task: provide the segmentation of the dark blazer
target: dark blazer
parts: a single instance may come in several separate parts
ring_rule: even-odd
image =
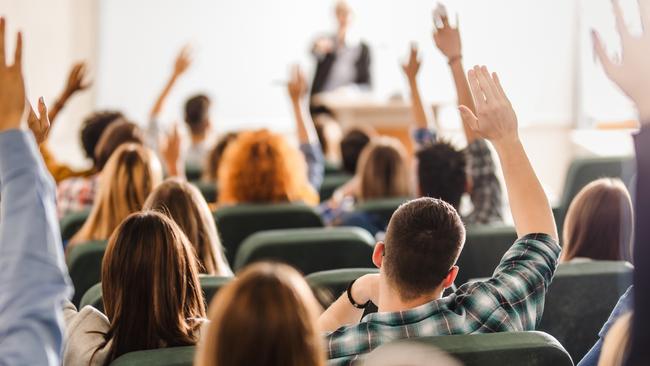
[[[319,61],[317,65],[315,75],[312,84],[311,94],[312,96],[323,91],[323,89],[329,77],[333,65],[336,58],[336,52],[330,52],[321,59]],[[361,41],[361,51],[359,57],[356,62],[356,78],[355,83],[360,84],[371,85],[370,68],[370,51],[368,45]]]

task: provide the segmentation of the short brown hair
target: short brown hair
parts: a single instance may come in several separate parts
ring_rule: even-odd
[[[189,128],[192,134],[199,134],[204,133],[208,126],[209,117],[210,99],[205,95],[199,94],[188,99],[185,105],[185,121]]]
[[[218,174],[220,163],[226,149],[231,143],[237,139],[238,133],[236,132],[230,132],[225,135],[219,139],[214,147],[210,151],[208,154],[203,172],[202,180],[208,182],[216,182],[218,178]]]
[[[238,274],[237,279],[220,291],[210,305],[210,326],[204,335],[198,351],[195,365],[205,366],[272,365],[295,366],[321,366],[325,364],[324,344],[317,323],[320,307],[306,282],[296,270],[284,264],[258,263],[246,268],[242,273]]]
[[[583,188],[576,196],[569,207],[564,224],[563,237],[563,251],[560,261],[565,262],[578,257],[600,260],[631,260],[631,253],[633,230],[634,223],[632,202],[627,188],[620,179],[606,178],[594,181]]]
[[[342,166],[344,171],[349,174],[355,174],[360,155],[366,146],[374,135],[374,131],[368,129],[354,128],[345,133],[343,138],[340,143]]]
[[[125,120],[121,119],[114,122],[109,126],[105,130],[96,146],[95,155],[95,167],[97,171],[101,171],[111,156],[117,149],[120,145],[127,143],[135,143],[140,145],[144,145],[144,134],[140,128],[135,124]]]
[[[406,202],[397,209],[390,220],[386,233],[383,266],[388,279],[398,292],[404,301],[412,300],[436,289],[442,282],[458,259],[465,241],[465,229],[461,219],[453,206],[439,199],[425,197]]]

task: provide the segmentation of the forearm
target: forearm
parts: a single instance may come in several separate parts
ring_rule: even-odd
[[[300,100],[292,99],[292,108],[294,116],[298,138],[300,144],[309,144],[313,142],[312,139],[315,134],[315,129],[312,133],[309,128],[314,129],[313,123],[310,117],[306,116],[304,111],[301,105]],[[309,120],[309,126],[307,126],[307,120]]]
[[[156,100],[151,110],[150,115],[150,122],[156,119],[160,113],[168,96],[170,92],[177,80],[178,76],[175,74],[173,74],[166,84]]]
[[[416,127],[425,129],[428,128],[428,119],[422,103],[421,98],[416,80],[412,78],[409,79],[409,84],[411,96],[411,106],[414,119],[416,123]]]
[[[495,147],[500,159],[505,179],[510,205],[516,228],[519,237],[533,233],[545,233],[555,240],[558,238],[557,231],[551,208],[545,193],[532,167],[521,142],[517,139],[513,141],[496,143]]]
[[[454,80],[456,92],[457,93],[458,105],[464,105],[470,109],[476,115],[476,108],[474,102],[465,71],[464,70],[461,58],[451,61],[449,65]],[[463,128],[468,144],[470,144],[477,139],[477,136],[467,123],[463,122]]]
[[[71,96],[71,94],[64,90],[61,94],[57,99],[55,103],[51,106],[48,113],[48,117],[50,121],[51,124],[53,124],[55,119],[59,113],[64,107]]]
[[[363,309],[358,309],[351,304],[348,299],[346,293],[344,293],[321,315],[318,321],[319,329],[324,332],[331,332],[343,326],[359,322],[363,314]]]

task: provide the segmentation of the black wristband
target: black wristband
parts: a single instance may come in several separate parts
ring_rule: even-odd
[[[368,307],[370,305],[371,301],[369,300],[365,303],[361,305],[355,302],[352,296],[351,291],[352,287],[356,280],[356,279],[352,281],[351,281],[346,291],[349,302],[356,308],[359,309],[364,309]]]

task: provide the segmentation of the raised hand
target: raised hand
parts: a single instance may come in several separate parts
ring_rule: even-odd
[[[165,164],[169,175],[172,176],[184,176],[181,159],[181,142],[182,142],[177,122],[175,123],[171,132],[166,137],[161,145],[161,149],[160,153],[163,158]]]
[[[646,0],[639,0],[639,8],[642,22],[645,30],[639,37],[631,35],[625,23],[618,0],[613,0],[613,7],[618,33],[621,39],[622,54],[619,62],[612,61],[608,55],[599,35],[596,31],[592,30],[592,35],[595,51],[608,77],[621,88],[624,93],[636,104],[639,114],[642,123],[650,123],[650,94],[647,89],[650,84],[650,33],[647,29],[650,25],[650,2]]]
[[[412,44],[410,51],[409,59],[407,63],[402,65],[402,68],[407,77],[408,80],[412,82],[416,80],[421,64],[421,63],[418,57],[418,49],[416,44]]]
[[[475,115],[465,104],[459,107],[463,121],[478,135],[489,140],[496,145],[503,143],[511,143],[519,141],[518,132],[518,123],[516,114],[500,83],[499,79],[496,73],[491,74],[485,66],[482,67],[476,66],[468,72],[468,78],[477,112]]]
[[[19,31],[17,35],[16,46],[13,63],[10,66],[6,61],[5,28],[5,19],[0,17],[0,132],[19,128],[22,116],[25,111],[25,90],[24,81],[22,73],[22,36]]]
[[[462,48],[460,34],[458,27],[458,19],[456,19],[456,28],[452,27],[449,22],[444,6],[438,4],[438,8],[434,13],[434,27],[433,38],[438,49],[451,61],[455,59],[459,59],[462,55]]]
[[[179,76],[186,72],[189,67],[191,66],[192,62],[192,54],[190,45],[185,45],[181,50],[177,56],[174,66],[174,75]]]
[[[64,92],[65,95],[69,96],[79,91],[82,91],[90,87],[92,83],[87,76],[87,67],[86,63],[82,61],[74,64],[70,71]]]
[[[288,92],[290,97],[292,101],[298,101],[306,95],[308,89],[306,80],[304,74],[301,69],[298,65],[294,65],[291,71],[290,79],[287,85]]]
[[[48,137],[51,125],[50,120],[48,116],[48,112],[47,107],[42,97],[40,97],[38,101],[38,105],[39,115],[37,115],[33,109],[30,104],[30,110],[28,118],[28,125],[30,129],[33,133],[36,139],[39,144],[43,143]]]

